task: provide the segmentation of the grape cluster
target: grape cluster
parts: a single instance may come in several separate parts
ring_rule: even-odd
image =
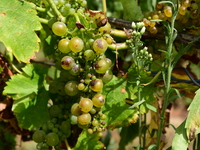
[[[62,14],[64,16],[66,16],[71,13],[76,13],[78,11],[84,12],[84,8],[86,7],[87,3],[87,1],[85,0],[54,0],[54,2],[59,10]]]
[[[194,26],[199,28],[200,24],[200,17],[199,19],[200,7],[199,9],[200,1],[198,0],[181,0],[180,3],[178,11],[178,16],[177,14],[175,26],[179,32],[186,28],[190,28]],[[150,20],[160,19],[164,21],[171,21],[171,16],[172,18],[173,11],[171,6],[165,3],[157,3],[156,6],[156,10],[152,12],[148,12],[144,14],[145,18],[143,20],[144,23],[147,28],[147,32],[148,31],[153,34],[155,34],[163,31],[163,27],[158,25],[160,24],[159,23],[153,22]]]
[[[61,71],[59,77],[53,80],[50,84],[49,90],[54,95],[52,99],[53,103],[49,109],[50,120],[43,125],[40,130],[35,131],[33,135],[33,140],[38,143],[37,148],[40,149],[47,149],[53,145],[55,149],[59,149],[59,144],[72,134],[71,127],[75,126],[82,129],[87,129],[89,134],[96,132],[100,138],[106,126],[105,118],[106,120],[106,115],[102,113],[101,107],[106,103],[106,98],[102,92],[104,84],[112,80],[113,75],[112,70],[112,63],[111,59],[107,58],[105,54],[109,44],[113,42],[112,38],[109,34],[111,30],[111,26],[108,22],[102,23],[102,21],[105,17],[98,13],[89,17],[88,13],[83,15],[89,18],[86,19],[92,24],[90,28],[86,28],[80,23],[74,22],[74,28],[77,28],[70,34],[68,27],[64,22],[57,21],[52,24],[52,31],[58,38],[57,49],[55,54],[56,62],[56,68]],[[78,3],[70,8],[80,8],[80,2],[83,3],[83,0],[77,0]],[[66,3],[63,7],[64,7],[69,4]],[[58,1],[59,6],[61,1]],[[70,3],[72,5],[71,0]]]

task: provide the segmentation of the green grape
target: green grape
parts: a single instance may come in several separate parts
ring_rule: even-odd
[[[75,13],[77,11],[73,8],[70,8],[69,11],[69,13]]]
[[[74,96],[78,94],[79,92],[78,88],[77,87],[78,85],[76,81],[68,81],[65,86],[65,90],[66,94],[70,96]]]
[[[59,138],[57,134],[53,132],[49,133],[46,135],[46,143],[50,146],[54,146],[58,144],[59,144]]]
[[[57,133],[58,133],[59,129],[58,131],[58,128],[54,128],[53,127],[52,132]]]
[[[97,73],[101,73],[101,74],[106,72],[108,70],[109,66],[109,65],[105,59],[101,59],[99,60],[94,64],[94,68]]]
[[[70,136],[71,132],[71,127],[69,122],[68,121],[64,121],[61,123],[60,130],[63,134],[64,133],[66,138]]]
[[[70,49],[74,52],[78,52],[82,51],[84,47],[84,43],[82,39],[78,37],[74,37],[70,40],[69,45]]]
[[[193,19],[197,19],[199,16],[199,11],[197,10],[191,10],[190,15],[191,18]]]
[[[192,11],[193,10],[197,10],[199,6],[198,5],[197,3],[192,3],[191,6]]]
[[[100,125],[99,124],[98,120],[93,120],[92,123],[93,127],[94,126]]]
[[[82,111],[86,113],[90,111],[91,110],[93,106],[93,102],[88,98],[81,98],[80,102],[79,103],[79,107],[81,110]]]
[[[103,87],[103,83],[101,79],[95,79],[90,82],[90,87],[93,91],[97,92],[101,91]]]
[[[105,97],[101,94],[97,94],[93,96],[92,101],[94,106],[99,107],[103,106],[105,103]]]
[[[85,85],[83,83],[79,83],[78,85],[78,89],[82,91],[83,90],[85,89]]]
[[[95,114],[97,111],[94,107],[90,110],[90,112],[91,114]]]
[[[71,108],[71,114],[75,116],[78,116],[82,113],[80,108],[79,107],[79,103],[74,103]]]
[[[86,125],[90,123],[91,121],[91,115],[88,113],[84,113],[80,115],[79,115],[77,120],[80,125]]]
[[[54,128],[54,124],[51,122],[47,122],[47,126],[48,130],[52,130]]]
[[[93,134],[93,129],[89,128],[88,128],[87,132],[88,130],[88,134]]]
[[[106,24],[98,29],[100,33],[110,33],[111,31],[111,27],[110,23],[107,22]]]
[[[61,60],[61,67],[66,70],[70,70],[73,66],[75,63],[74,64],[74,59],[72,57],[68,56],[64,56]]]
[[[56,117],[60,114],[62,113],[62,111],[59,107],[58,105],[54,105],[50,107],[49,110],[49,114],[51,118],[55,118]]]
[[[70,117],[71,124],[77,124],[77,116],[73,115]]]
[[[57,122],[57,118],[52,118],[51,121],[51,123],[56,124]]]
[[[105,120],[106,119],[106,115],[104,114],[103,113],[100,117],[101,120]]]
[[[172,8],[169,6],[165,6],[164,9],[164,14],[168,17],[172,17]]]
[[[66,34],[67,30],[67,28],[65,24],[66,23],[60,22],[55,22],[52,26],[52,30],[54,34],[58,36],[62,36]]]
[[[95,51],[88,49],[90,50],[86,50],[84,53],[84,58],[87,60],[94,60],[95,56],[96,56],[94,52]]]
[[[112,80],[113,76],[113,74],[111,70],[107,70],[101,77],[102,81],[105,83],[106,83]]]
[[[96,39],[93,43],[93,48],[96,53],[104,53],[107,49],[108,45],[106,41],[107,40],[102,39],[104,38],[98,38],[100,39]]]
[[[44,141],[46,136],[45,132],[42,130],[37,130],[33,133],[32,137],[33,141],[37,142],[35,143],[40,143]]]
[[[63,39],[59,41],[58,45],[58,49],[63,53],[68,53],[72,50],[69,48],[69,40],[67,39]]]
[[[81,66],[78,64],[74,64],[70,71],[68,72],[72,75],[75,76],[79,75]]]
[[[46,133],[50,132],[49,131],[47,124],[48,123],[44,123],[42,126],[42,130]]]
[[[69,71],[70,70],[62,70],[60,73],[60,78],[58,79],[62,80],[60,82],[62,81],[67,82],[65,81],[75,80],[76,78],[76,77],[70,74]]]

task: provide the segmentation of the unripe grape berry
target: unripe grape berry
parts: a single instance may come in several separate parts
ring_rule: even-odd
[[[90,113],[84,113],[79,116],[78,117],[78,123],[81,125],[86,125],[90,123],[91,121],[91,117]]]
[[[74,37],[70,40],[69,45],[70,49],[74,52],[79,52],[83,50],[84,44],[82,39],[78,37]]]
[[[62,111],[58,105],[54,105],[49,108],[49,113],[50,117],[54,118],[58,116],[58,115],[62,113]]]
[[[97,92],[101,91],[103,87],[103,83],[101,79],[95,79],[90,82],[90,87],[93,91]]]
[[[74,64],[74,59],[72,57],[68,56],[64,56],[61,60],[61,67],[66,70],[70,70],[73,66],[75,63]]]
[[[62,36],[66,34],[67,30],[67,28],[65,24],[66,23],[60,22],[55,22],[52,26],[52,30],[54,34],[58,36]]]
[[[74,96],[78,94],[79,92],[78,87],[77,89],[77,85],[78,85],[76,81],[68,81],[65,86],[65,90],[66,94],[70,96]]]
[[[97,94],[93,96],[92,101],[94,106],[99,107],[103,106],[105,103],[105,97],[101,94]]]
[[[101,74],[106,72],[108,70],[109,66],[109,65],[105,59],[101,59],[99,60],[94,64],[94,68],[97,73],[101,73]]]
[[[104,53],[107,49],[108,45],[107,42],[102,38],[98,38],[100,39],[96,39],[93,44],[93,48],[95,52],[100,53]]]
[[[50,146],[54,146],[58,144],[59,142],[59,138],[57,134],[52,132],[50,134],[49,132],[46,136],[46,143]]]
[[[82,111],[86,113],[90,111],[91,110],[93,106],[93,102],[88,98],[82,98],[79,103],[79,107],[81,110]]]
[[[95,58],[95,54],[93,50],[86,50],[84,53],[84,58],[87,60],[93,60]]]
[[[45,133],[43,130],[37,130],[33,133],[32,137],[33,141],[37,142],[35,143],[40,143],[44,141],[45,139],[46,134]]]
[[[111,31],[111,27],[110,23],[107,22],[103,27],[102,25],[99,29],[99,32],[104,33],[110,33]]]
[[[63,53],[68,53],[72,50],[69,48],[69,40],[67,39],[63,39],[59,41],[58,45],[58,49]]]
[[[74,103],[71,108],[71,111],[72,115],[77,116],[78,116],[82,113],[80,107],[79,109],[79,104],[78,103]]]

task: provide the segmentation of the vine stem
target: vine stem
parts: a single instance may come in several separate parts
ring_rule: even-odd
[[[103,11],[106,15],[107,9],[106,0],[102,0],[103,10]]]
[[[60,12],[57,8],[54,2],[52,1],[54,0],[47,0],[47,1],[55,14],[57,17],[57,19],[63,22],[67,21],[66,20],[66,19]]]

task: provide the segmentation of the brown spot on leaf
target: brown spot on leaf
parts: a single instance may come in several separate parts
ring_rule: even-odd
[[[2,13],[0,13],[0,15],[6,16],[6,13],[4,12]]]

